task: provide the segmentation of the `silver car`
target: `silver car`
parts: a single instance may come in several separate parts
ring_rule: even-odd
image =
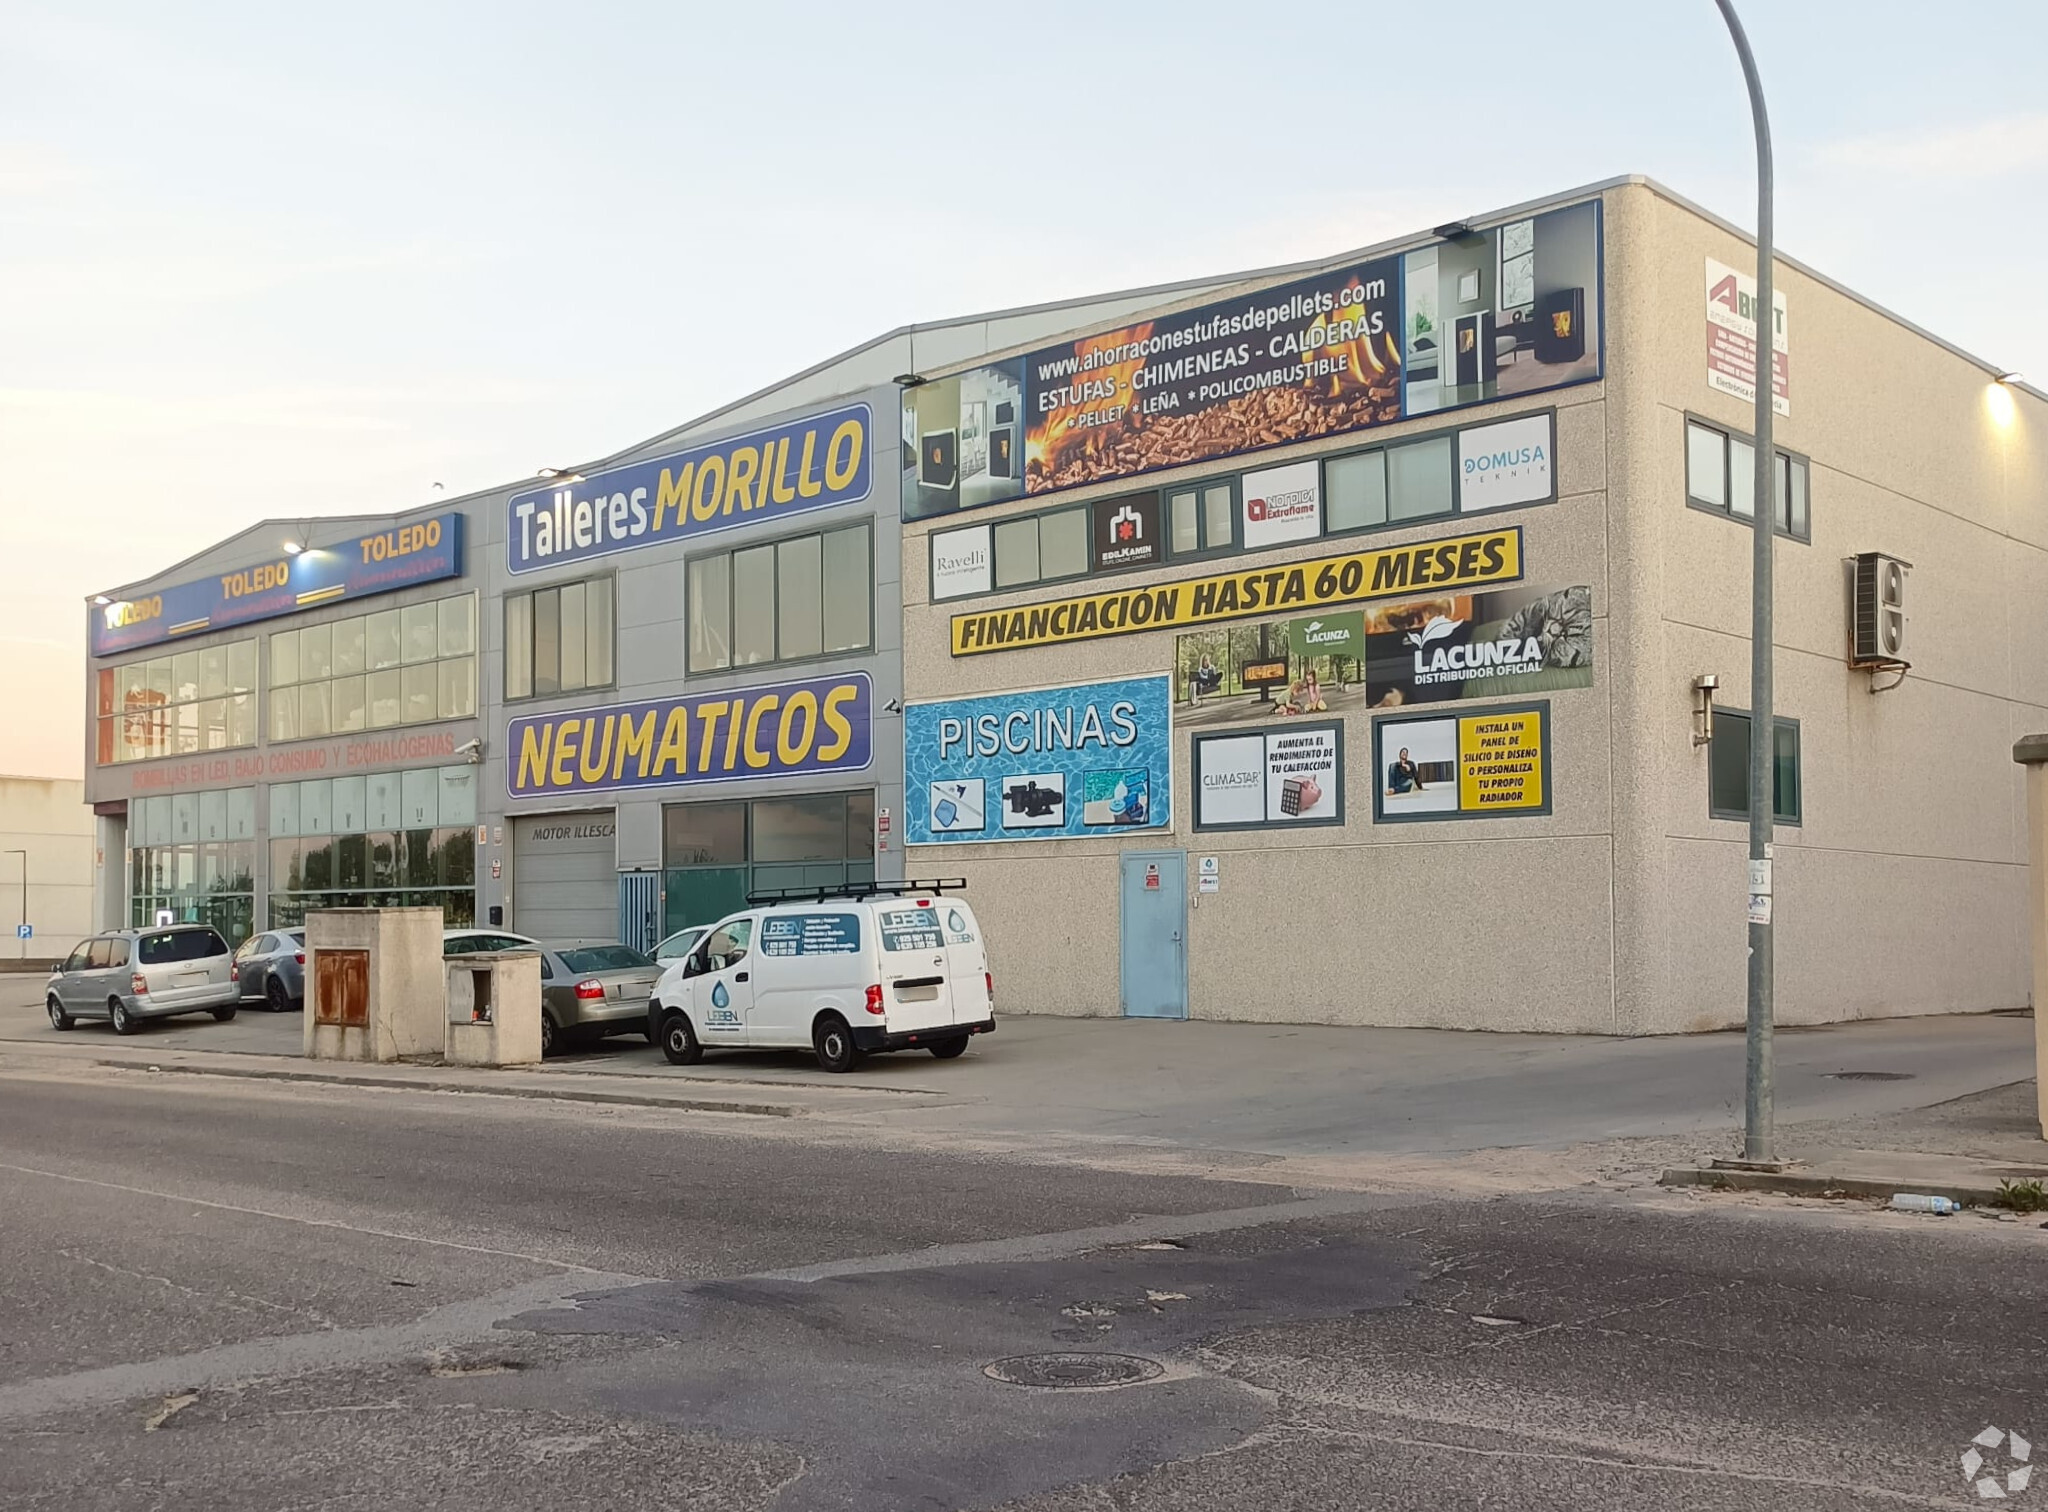
[[[78,1019],[108,1018],[118,1034],[135,1034],[143,1019],[205,1010],[222,1022],[234,1018],[240,995],[230,949],[219,933],[205,924],[114,931],[81,943],[51,976],[45,1000],[50,1022],[56,1030],[70,1030]]]

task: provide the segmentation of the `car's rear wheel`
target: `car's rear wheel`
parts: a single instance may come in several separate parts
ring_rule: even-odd
[[[290,1011],[293,1001],[277,977],[272,977],[267,984],[265,992],[266,1008],[273,1013],[284,1013]]]
[[[232,1020],[237,1014],[237,1005],[229,1004],[211,1010],[213,1018],[219,1022],[226,1022]]]
[[[841,1073],[853,1070],[864,1057],[856,1046],[846,1021],[837,1014],[828,1014],[821,1017],[814,1026],[814,1051],[820,1066],[828,1072]]]
[[[113,1029],[119,1035],[131,1035],[137,1032],[141,1027],[139,1019],[133,1014],[122,999],[117,997],[110,999],[109,1006]]]
[[[562,1043],[562,1035],[552,1015],[544,1010],[541,1027],[541,1054],[544,1059],[551,1057],[558,1053]]]
[[[961,1037],[933,1044],[927,1047],[932,1056],[941,1060],[948,1060],[959,1057],[967,1048],[968,1039],[965,1035]]]
[[[663,1022],[660,1042],[665,1058],[673,1065],[691,1065],[702,1061],[703,1051],[688,1017],[679,1011],[669,1015]]]
[[[75,1027],[76,1020],[64,1010],[58,997],[53,993],[47,997],[46,1006],[50,1022],[54,1030],[67,1031]]]

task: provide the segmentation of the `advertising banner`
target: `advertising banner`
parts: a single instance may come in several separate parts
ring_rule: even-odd
[[[1175,673],[1176,721],[1185,727],[1207,728],[1283,716],[1348,713],[1365,709],[1366,615],[1360,610],[1347,610],[1263,623],[1213,626],[1184,633],[1176,638]]]
[[[698,446],[654,460],[629,464],[571,482],[560,480],[512,497],[507,506],[507,566],[513,574],[539,571],[661,543],[857,501],[870,493],[874,450],[872,416],[868,405],[858,404]]]
[[[1146,494],[1123,499],[1099,501],[1093,506],[1093,570],[1099,572],[1154,565],[1161,560],[1160,519],[1158,495]]]
[[[955,657],[1238,619],[1287,610],[1303,612],[1426,588],[1443,590],[1517,581],[1521,575],[1521,528],[1509,528],[1413,544],[1348,552],[1279,566],[1212,574],[1138,588],[1079,595],[1014,609],[961,613],[951,617],[951,651]]]
[[[1754,277],[1710,258],[1705,260],[1706,298],[1707,381],[1710,388],[1755,405],[1758,289]],[[1772,407],[1777,415],[1789,415],[1789,330],[1786,295],[1773,286]]]
[[[1484,426],[1461,429],[1457,439],[1457,462],[1459,474],[1459,513],[1467,513],[1547,501],[1555,497],[1553,415],[1546,413]]]
[[[1342,778],[1342,725],[1337,722],[1281,726],[1241,733],[1196,736],[1192,764],[1196,786],[1195,829],[1201,830],[1343,823]]]
[[[987,524],[931,534],[931,600],[935,601],[990,592],[993,580],[992,527]]]
[[[871,681],[862,671],[790,682],[516,718],[508,726],[508,791],[514,800],[619,790],[794,777],[814,773],[863,771],[871,762]]]
[[[1408,417],[1542,391],[1600,377],[1600,206],[1590,202],[1100,332],[915,385],[903,394],[904,518],[912,520],[1366,429]]]
[[[1171,822],[1170,684],[1163,675],[905,706],[906,843],[925,844],[1096,836],[1167,827]]]
[[[462,570],[462,514],[452,513],[384,529],[325,548],[308,551],[168,588],[145,598],[97,606],[92,623],[92,655],[105,656],[182,637],[292,614],[303,610],[459,576]]]
[[[1380,718],[1375,721],[1375,818],[1380,822],[1546,815],[1552,806],[1548,760],[1549,703],[1540,702],[1463,715]]]
[[[1247,549],[1258,549],[1318,536],[1322,530],[1321,464],[1312,460],[1244,474],[1242,482],[1243,503],[1242,540]]]
[[[1373,607],[1365,613],[1365,695],[1373,708],[1590,687],[1593,680],[1593,617],[1590,587],[1519,586],[1480,593],[1453,593]]]

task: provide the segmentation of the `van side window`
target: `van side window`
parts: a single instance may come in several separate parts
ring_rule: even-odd
[[[91,942],[87,969],[106,969],[112,965],[111,952],[112,940],[101,938]]]
[[[752,919],[738,919],[729,922],[713,932],[707,944],[707,952],[711,959],[711,970],[724,970],[746,958],[752,934]]]
[[[116,938],[111,941],[111,956],[109,964],[111,968],[127,968],[130,963],[130,948],[127,940]]]

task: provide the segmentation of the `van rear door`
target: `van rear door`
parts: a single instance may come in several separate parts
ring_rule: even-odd
[[[984,1022],[993,1017],[988,958],[977,920],[970,907],[958,900],[934,899],[934,910],[939,917],[947,958],[953,1022],[961,1024]]]
[[[954,1021],[951,993],[951,973],[940,913],[932,900],[908,900],[875,908],[878,950],[888,1031],[911,1032],[951,1025]]]

